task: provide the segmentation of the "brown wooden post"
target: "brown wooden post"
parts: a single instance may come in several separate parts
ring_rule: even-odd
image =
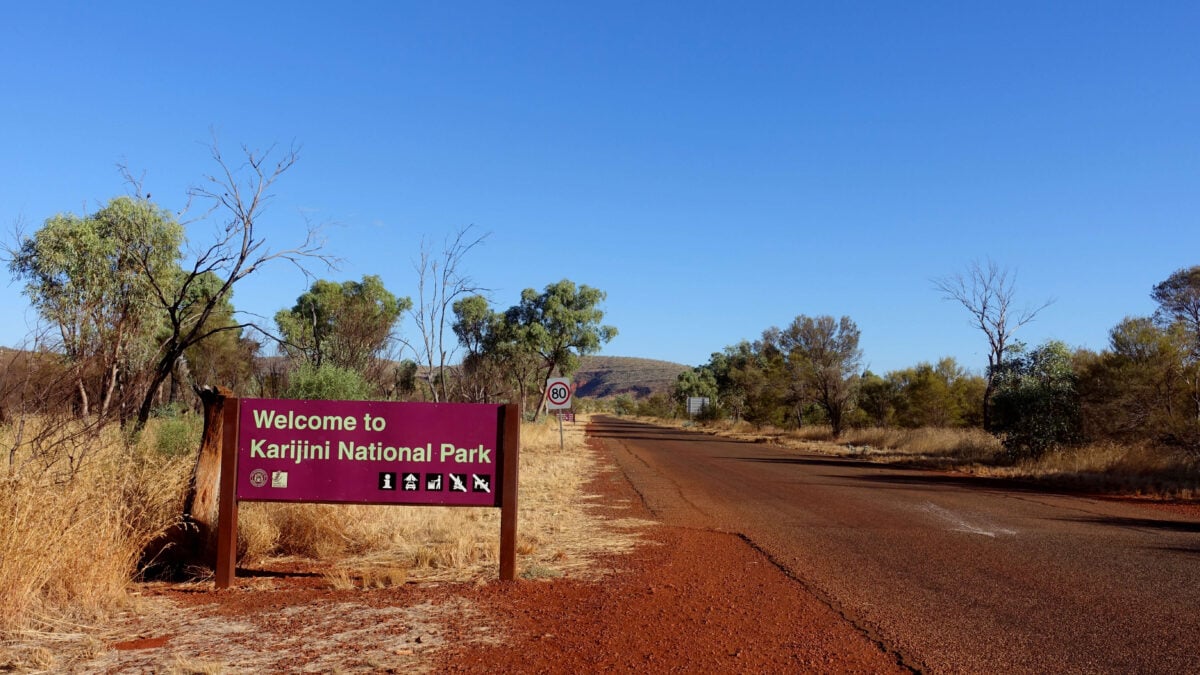
[[[220,386],[206,386],[195,390],[203,404],[204,416],[203,435],[184,503],[183,520],[185,526],[187,565],[210,565],[216,553],[216,534],[218,523],[219,480],[221,465],[222,425],[224,405],[227,400],[237,401],[233,390]]]
[[[237,446],[240,406],[237,397],[225,398],[223,411],[221,453],[220,498],[217,537],[217,552],[215,564],[215,588],[220,589],[229,588],[235,576],[237,547],[237,513],[238,505],[236,496],[237,474]]]
[[[500,425],[502,430],[500,458],[501,488],[500,567],[499,578],[503,581],[512,581],[516,579],[516,554],[518,491],[518,475],[520,440],[520,406],[515,404],[506,404],[500,408]]]

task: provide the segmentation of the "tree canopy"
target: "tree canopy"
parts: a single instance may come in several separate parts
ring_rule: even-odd
[[[120,394],[140,372],[154,351],[153,338],[163,319],[158,310],[158,288],[169,287],[178,280],[183,229],[171,214],[145,199],[118,196],[92,215],[60,214],[49,219],[30,237],[22,237],[10,260],[10,272],[26,281],[25,292],[43,319],[57,327],[60,339],[58,346],[76,368],[79,405],[84,416],[91,413],[90,402],[100,398],[99,415],[106,415],[114,396]],[[88,378],[88,373],[99,373],[99,377]]]
[[[407,297],[397,297],[385,288],[381,278],[375,275],[364,275],[360,281],[338,282],[318,279],[299,297],[292,309],[279,311],[275,317],[286,353],[303,360],[318,368],[326,364],[363,373],[387,346],[387,342],[402,313],[411,307],[412,301]]]

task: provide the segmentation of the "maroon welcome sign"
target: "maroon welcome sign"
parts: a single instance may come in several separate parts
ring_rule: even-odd
[[[498,480],[503,438],[497,432],[500,405],[243,399],[239,423],[237,496],[240,501],[274,501],[470,506],[500,506],[501,486]]]
[[[501,579],[515,579],[516,492],[519,445],[519,408],[514,405],[246,399],[224,400],[220,515],[216,583],[219,589],[229,586],[235,570],[237,502],[260,501],[501,507]]]

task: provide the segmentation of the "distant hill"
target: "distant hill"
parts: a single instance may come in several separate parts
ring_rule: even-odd
[[[691,368],[689,366],[671,362],[631,357],[603,356],[587,356],[582,359],[580,369],[572,376],[577,386],[576,395],[581,397],[604,398],[625,394],[641,399],[655,393],[670,393],[679,374]]]

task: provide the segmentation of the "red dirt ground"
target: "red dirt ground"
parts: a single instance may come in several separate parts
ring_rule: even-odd
[[[562,673],[610,671],[735,673],[860,672],[899,672],[898,662],[741,539],[728,534],[659,526],[645,532],[645,541],[632,554],[604,556],[594,566],[603,574],[599,580],[567,578],[481,584],[408,585],[378,590],[332,590],[316,566],[297,566],[239,573],[239,587],[221,592],[165,585],[148,586],[145,594],[173,600],[175,611],[131,620],[125,640],[109,643],[106,655],[90,661],[58,664],[83,672],[122,672],[169,669],[197,671],[206,664],[217,664],[222,672],[355,672]],[[620,472],[606,472],[587,487],[611,518],[650,518],[637,496]],[[590,446],[604,465],[613,464],[598,445]]]

